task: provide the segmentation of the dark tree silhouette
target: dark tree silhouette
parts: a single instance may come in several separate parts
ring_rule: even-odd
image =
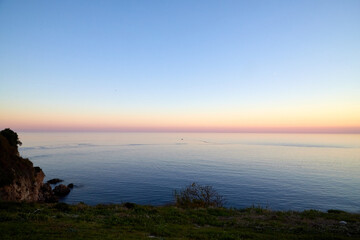
[[[22,145],[22,142],[19,140],[18,135],[18,134],[9,128],[6,128],[0,132],[1,135],[6,138],[10,145],[16,147],[17,149],[17,145]]]

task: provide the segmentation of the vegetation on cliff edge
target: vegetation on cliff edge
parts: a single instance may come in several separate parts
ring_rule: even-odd
[[[173,206],[144,206],[131,203],[127,203],[120,205],[105,205],[89,206],[81,203],[76,205],[68,205],[64,203],[51,204],[0,202],[0,239],[37,239],[154,239],[296,239],[360,239],[360,214],[353,214],[335,210],[331,210],[327,213],[311,210],[301,212],[287,211],[273,211],[266,209],[253,207],[245,209],[208,208],[180,208]]]

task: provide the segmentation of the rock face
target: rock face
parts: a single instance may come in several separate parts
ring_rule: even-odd
[[[39,201],[39,194],[41,193],[41,189],[45,175],[41,169],[37,172],[34,171],[33,176],[22,176],[18,178],[15,178],[11,184],[4,186],[0,188],[0,199],[7,201]],[[29,170],[30,174],[32,172],[30,168]]]
[[[70,192],[70,188],[62,184],[61,184],[57,186],[56,186],[53,191],[55,195],[59,197],[63,197],[69,194]]]
[[[43,184],[40,190],[39,198],[38,201],[43,202],[47,202],[51,203],[59,201],[57,200],[59,199],[55,196],[53,191],[49,183],[44,183],[46,184]]]
[[[53,178],[55,179],[48,180],[47,183],[52,184],[56,184],[62,182],[63,182],[63,180],[58,178]]]
[[[28,159],[22,158],[19,154],[17,144],[21,144],[16,133],[9,129],[6,129],[0,132],[0,200],[9,201],[47,201],[52,198],[48,188],[43,186],[43,182],[45,175],[41,168],[37,167],[33,167],[33,163]],[[51,193],[51,186],[50,191]]]

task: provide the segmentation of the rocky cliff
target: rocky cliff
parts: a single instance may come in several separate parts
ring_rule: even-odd
[[[0,132],[0,200],[9,201],[49,201],[45,198],[50,194],[48,191],[48,186],[43,185],[43,182],[45,175],[43,171],[38,167],[34,167],[32,162],[28,159],[21,157],[18,151],[18,144],[21,144],[16,133],[9,129],[6,129]]]

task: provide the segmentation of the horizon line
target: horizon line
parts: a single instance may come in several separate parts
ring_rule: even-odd
[[[360,134],[360,127],[271,127],[264,128],[258,127],[251,127],[247,128],[182,128],[12,128],[19,132],[107,132],[150,133],[215,133],[285,133],[312,134]]]

